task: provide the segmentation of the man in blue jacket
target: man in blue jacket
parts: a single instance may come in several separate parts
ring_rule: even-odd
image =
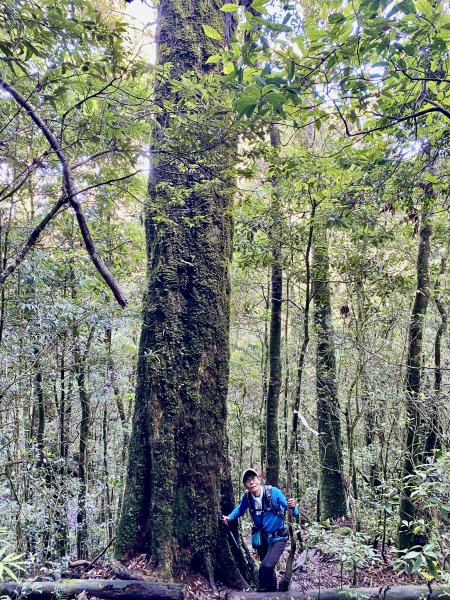
[[[277,591],[277,582],[275,567],[286,546],[288,538],[288,532],[284,522],[284,513],[289,508],[293,508],[293,517],[298,517],[298,511],[293,498],[287,500],[281,490],[275,487],[262,485],[260,477],[254,469],[247,469],[243,474],[242,480],[246,491],[243,495],[240,504],[227,516],[222,516],[222,521],[226,524],[230,521],[243,516],[247,509],[250,511],[254,525],[252,533],[260,534],[260,545],[254,546],[261,560],[259,571],[259,580],[258,591],[265,592]]]

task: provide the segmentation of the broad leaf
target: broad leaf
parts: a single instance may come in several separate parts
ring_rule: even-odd
[[[220,41],[222,40],[222,36],[221,35],[217,30],[210,26],[202,23],[202,27],[206,36],[212,39]]]
[[[234,12],[238,10],[239,6],[238,4],[232,3],[227,3],[221,7],[220,10],[224,12]]]

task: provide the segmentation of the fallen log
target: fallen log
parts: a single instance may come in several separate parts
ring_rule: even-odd
[[[71,580],[60,580],[56,582],[26,582],[8,583],[0,582],[0,595],[10,596],[13,600],[19,597],[25,597],[29,600],[49,600],[53,598],[63,598],[67,600],[77,597],[84,592],[88,598],[93,597],[109,600],[183,600],[184,596],[182,586],[175,584],[162,584],[144,581],[102,580],[87,580],[73,579]]]
[[[88,560],[76,560],[74,561],[70,561],[68,562],[68,566],[70,569],[74,568],[85,567],[89,567],[91,564],[92,563]]]
[[[110,561],[110,565],[114,573],[119,579],[126,580],[140,580],[145,581],[146,577],[135,571],[133,571],[124,566],[121,562],[113,558]]]
[[[430,589],[425,586],[401,586],[374,588],[320,589],[312,589],[305,592],[296,591],[280,592],[230,592],[226,595],[228,600],[306,600],[310,599],[317,600],[450,600],[450,588],[435,585]]]

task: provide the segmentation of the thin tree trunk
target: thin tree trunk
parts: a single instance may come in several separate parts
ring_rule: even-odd
[[[288,422],[289,416],[289,393],[290,377],[289,350],[288,346],[290,321],[290,278],[286,277],[286,307],[284,329],[285,346],[284,355],[284,367],[283,400],[283,446],[285,466],[287,472],[288,466],[289,438],[289,426]]]
[[[60,356],[56,356],[59,363],[59,387],[60,391],[59,398],[59,449],[60,459],[58,496],[56,502],[57,506],[55,511],[56,515],[56,528],[55,532],[56,544],[56,552],[59,557],[66,555],[68,550],[68,537],[69,533],[68,529],[67,512],[67,497],[65,483],[65,479],[67,472],[67,463],[69,446],[67,433],[69,425],[68,420],[68,400],[66,374],[66,352],[67,334],[65,331],[61,336],[61,347]]]
[[[81,412],[78,465],[79,485],[77,516],[77,555],[78,559],[86,559],[89,553],[88,542],[87,516],[86,503],[88,480],[87,468],[88,462],[88,446],[90,431],[91,410],[90,397],[87,388],[87,376],[86,363],[93,332],[92,328],[86,344],[85,352],[81,353],[79,334],[77,326],[74,326],[74,351],[75,371],[80,402]]]
[[[9,235],[11,227],[12,212],[14,204],[11,199],[9,211],[8,220],[6,225],[3,224],[3,218],[1,213],[0,216],[0,251],[1,269],[3,272],[6,267],[8,258],[9,246]],[[2,344],[5,324],[6,304],[6,286],[1,286],[0,299],[0,347]]]
[[[266,426],[267,418],[266,414],[267,404],[267,396],[269,372],[269,324],[268,319],[264,316],[264,331],[263,344],[261,358],[262,390],[262,397],[260,406],[259,417],[260,430],[259,434],[260,448],[260,464],[262,469],[266,463],[266,452],[267,448],[266,441]],[[264,294],[264,287],[262,291],[265,302],[265,315],[269,313],[270,307],[270,295],[271,291],[270,282],[270,274],[268,274],[267,287],[267,294]]]
[[[39,357],[39,348],[35,347],[34,351],[36,367],[35,381],[36,401],[37,423],[37,431],[36,440],[38,455],[38,467],[43,467],[44,461],[44,441],[46,420],[45,413],[45,402],[43,388],[43,378]]]
[[[122,429],[123,441],[121,456],[122,465],[126,464],[127,451],[129,442],[128,421],[123,401],[117,381],[116,368],[112,353],[112,329],[107,329],[106,336],[108,359],[108,369],[114,398],[121,424]]]
[[[108,533],[108,543],[114,538],[113,523],[113,518],[111,506],[111,492],[109,482],[108,457],[108,415],[107,406],[105,402],[103,414],[102,430],[103,452],[103,468],[104,490],[103,500],[104,506],[104,515]]]
[[[319,231],[316,227],[315,234],[312,271],[313,269],[314,320],[317,338],[316,365],[317,411],[319,438],[320,485],[321,513],[321,519],[335,519],[346,515],[346,501],[342,459],[340,411],[336,380],[336,365],[333,335],[331,299],[329,280],[329,269],[328,246],[326,231]]]
[[[434,347],[435,368],[434,377],[434,394],[430,402],[429,419],[429,425],[425,443],[425,455],[431,455],[436,449],[440,449],[442,444],[442,428],[441,421],[442,399],[442,377],[441,354],[442,338],[448,327],[448,311],[440,295],[441,287],[441,280],[445,275],[448,259],[450,252],[450,235],[447,240],[447,244],[443,255],[441,261],[439,273],[434,286],[434,298],[439,314],[441,318],[441,322],[436,333]]]
[[[289,451],[286,458],[287,464],[287,469],[286,490],[288,497],[292,496],[292,483],[296,449],[297,445],[298,426],[301,403],[301,394],[305,360],[307,349],[310,339],[310,310],[312,298],[311,291],[311,254],[313,241],[316,204],[312,200],[311,207],[311,212],[307,245],[305,253],[305,269],[306,273],[305,286],[306,290],[303,320],[303,338],[297,365],[297,377],[296,386],[292,410],[293,419]],[[286,565],[285,574],[279,586],[280,591],[287,591],[291,582],[293,569],[293,563],[297,546],[297,542],[293,528],[293,514],[291,509],[288,510],[288,525],[290,540],[290,550]]]
[[[432,227],[430,213],[423,213],[421,222],[417,264],[417,288],[409,326],[409,332],[406,383],[407,419],[407,429],[405,455],[405,460],[403,470],[403,477],[407,478],[412,475],[422,451],[421,436],[422,422],[420,400],[422,361],[422,347],[424,328],[424,322],[430,294],[430,262]],[[411,499],[412,485],[409,479],[404,483],[399,512],[398,545],[400,549],[410,548],[414,543],[414,536],[408,524],[414,520],[416,513],[415,507]],[[433,192],[430,184],[430,194]]]
[[[271,279],[271,307],[269,353],[269,381],[267,393],[266,408],[266,475],[267,481],[270,485],[279,486],[280,461],[278,416],[281,385],[281,343],[283,278],[281,236],[282,232],[281,223],[282,218],[281,201],[279,194],[276,188],[276,177],[272,182],[273,192],[272,196],[271,217],[272,221],[271,232],[272,256]],[[270,132],[271,146],[278,150],[281,144],[279,128],[273,126]]]

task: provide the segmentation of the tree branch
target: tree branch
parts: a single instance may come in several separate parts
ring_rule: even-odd
[[[23,261],[28,253],[35,245],[40,235],[47,225],[55,216],[68,199],[64,196],[56,202],[52,208],[33,230],[21,250],[10,263],[7,268],[0,272],[0,285],[3,285],[5,281],[16,269]]]
[[[406,116],[398,117],[387,115],[381,115],[384,117],[390,119],[390,122],[367,130],[352,132],[350,131],[348,123],[339,107],[335,101],[333,102],[340,118],[344,125],[347,137],[353,137],[370,134],[372,132],[385,130],[391,128],[394,124],[404,122],[434,112],[439,112],[445,116],[450,120],[450,112],[442,107],[427,99],[426,102],[433,105],[433,108],[428,108]]]
[[[50,129],[34,110],[34,107],[13,88],[0,78],[0,88],[8,92],[21,107],[25,109],[29,117],[38,127],[45,137],[58,158],[62,167],[64,183],[66,189],[67,197],[58,201],[64,203],[67,199],[75,213],[86,249],[98,271],[113,293],[120,306],[124,308],[127,302],[127,298],[120,285],[113,276],[101,258],[96,248],[80,203],[76,197],[77,193],[74,180],[70,166],[60,144]],[[57,203],[34,231],[39,230],[32,243],[33,246],[42,230],[56,213],[59,208],[54,212],[56,206],[60,203]],[[24,248],[29,244],[31,237]]]
[[[12,183],[7,185],[0,193],[0,202],[4,202],[5,201],[19,191],[29,178],[32,172],[32,170],[28,168],[25,170],[26,174],[20,182],[7,193],[3,196],[2,197],[3,192],[7,190],[9,186],[10,188],[12,184]]]

